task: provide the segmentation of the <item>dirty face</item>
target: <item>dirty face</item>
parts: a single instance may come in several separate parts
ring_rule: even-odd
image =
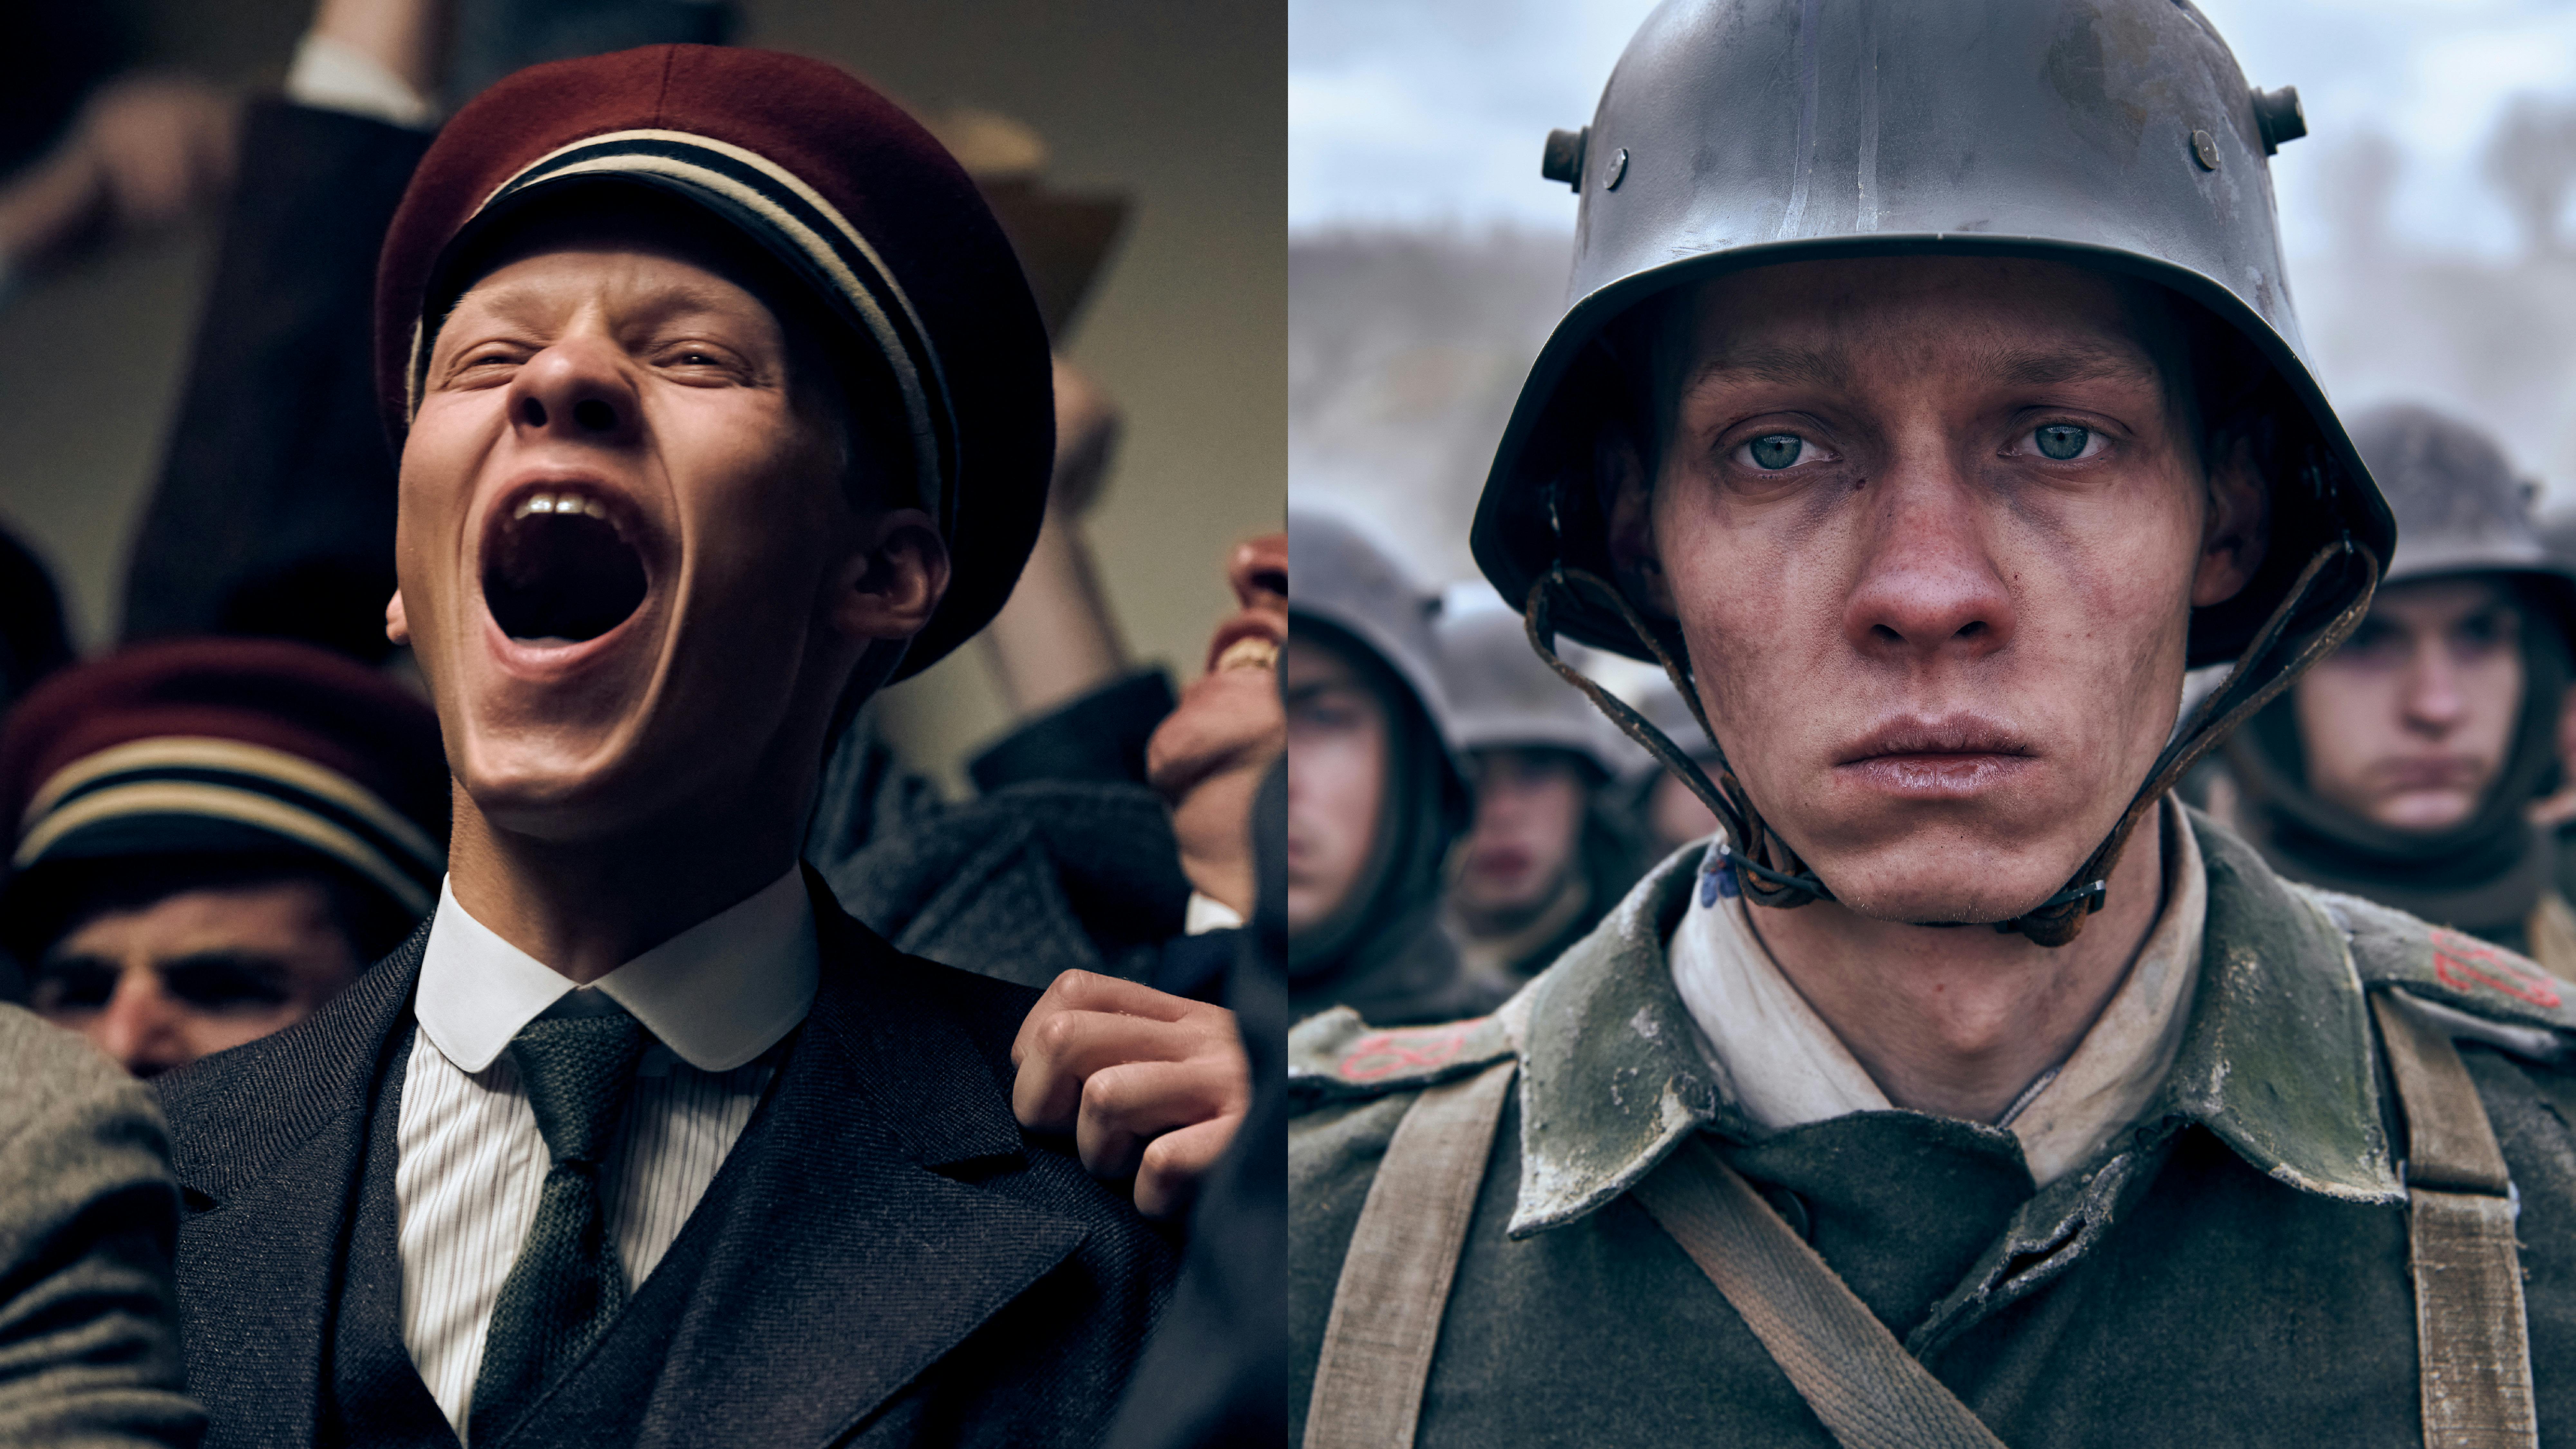
[[[1461,873],[1451,890],[1451,902],[1472,927],[1492,932],[1512,929],[1532,918],[1554,901],[1578,868],[1584,815],[1591,787],[1578,758],[1562,750],[1495,748],[1472,751],[1469,760],[1476,804]]]
[[[137,1075],[147,1077],[283,1029],[304,1019],[357,976],[364,965],[333,912],[325,888],[313,880],[290,879],[221,889],[181,891],[139,908],[101,912],[77,924],[38,961],[29,1004],[49,1021],[80,1033]]]
[[[2374,823],[2402,830],[2436,831],[2460,824],[2476,810],[2503,767],[2521,709],[2524,686],[2521,613],[2507,593],[2488,581],[2463,579],[2394,584],[2378,592],[2368,616],[2338,651],[2312,668],[2294,688],[2295,712],[2311,789],[2322,798]]]
[[[1768,823],[1853,911],[1894,921],[1991,921],[2017,916],[2057,890],[2113,826],[2165,740],[2178,706],[2190,609],[2230,598],[2259,563],[2263,493],[2241,449],[2205,465],[2178,360],[2185,354],[2153,293],[2049,262],[1921,258],[1800,263],[1744,273],[1697,288],[1669,315],[1657,363],[1662,436],[1651,481],[1636,450],[1614,448],[1613,552],[1631,594],[1679,621],[1713,728]]]
[[[1209,643],[1203,675],[1183,690],[1175,708],[1154,731],[1147,744],[1148,782],[1171,804],[1185,859],[1246,857],[1252,802],[1263,774],[1285,744],[1277,658],[1288,637],[1286,534],[1273,532],[1242,543],[1230,555],[1227,573],[1239,609],[1218,626]],[[1248,897],[1248,872],[1238,892]]]
[[[1286,881],[1288,930],[1298,935],[1332,916],[1343,905],[1369,865],[1387,798],[1392,725],[1387,705],[1341,652],[1309,635],[1290,634],[1283,657],[1288,760]]]
[[[848,437],[828,367],[719,261],[682,243],[574,233],[550,235],[476,281],[441,325],[401,464],[397,594],[388,631],[411,643],[438,708],[453,771],[477,810],[508,830],[568,840],[626,827],[688,800],[720,800],[801,755],[814,758],[833,699],[867,645],[917,632],[946,585],[946,558],[929,520],[915,509],[864,509],[873,463]]]

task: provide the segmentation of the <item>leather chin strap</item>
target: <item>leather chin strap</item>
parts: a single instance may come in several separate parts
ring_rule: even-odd
[[[1523,622],[1537,655],[1679,779],[1716,815],[1729,839],[1720,847],[1748,900],[1781,909],[1833,898],[1829,889],[1796,854],[1770,832],[1710,728],[1692,673],[1616,587],[1598,575],[1557,562],[1533,584],[1525,601]],[[2137,823],[2209,750],[2289,687],[2308,667],[2341,644],[2367,613],[2379,579],[2379,560],[2343,535],[2315,553],[2228,673],[2166,746],[2114,828],[2063,888],[2020,916],[1994,923],[1998,932],[2017,932],[2045,947],[2063,946],[2076,938],[2090,914],[2103,908],[2108,879]],[[1609,604],[1661,666],[1716,752],[1715,780],[1639,712],[1564,661],[1554,649],[1553,611],[1559,598],[1586,598]],[[2367,576],[2356,598],[2260,681],[2254,674],[2331,566],[2349,556],[2358,559]]]

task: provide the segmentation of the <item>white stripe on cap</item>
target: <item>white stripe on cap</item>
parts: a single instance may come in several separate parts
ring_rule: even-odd
[[[335,805],[363,821],[417,861],[433,877],[444,871],[445,853],[423,830],[356,781],[302,756],[234,739],[197,736],[165,736],[132,741],[89,754],[54,772],[34,794],[19,823],[21,830],[32,827],[66,796],[87,785],[115,775],[174,769],[219,771],[274,780]]]
[[[48,815],[24,835],[13,860],[21,870],[41,860],[50,846],[75,830],[104,820],[155,815],[180,815],[223,819],[256,827],[305,845],[353,869],[384,890],[414,915],[425,915],[433,902],[433,893],[360,837],[306,810],[251,789],[193,781],[148,780],[105,788],[82,796]]]
[[[915,356],[868,286],[845,264],[842,251],[770,197],[717,169],[670,155],[640,152],[601,155],[559,167],[551,164],[564,155],[629,142],[700,150],[753,170],[825,219],[845,246],[864,260],[920,341],[918,362],[927,369],[942,416],[955,420],[943,369],[929,334],[903,287],[864,236],[830,202],[788,170],[758,153],[695,133],[655,129],[638,129],[585,136],[529,163],[474,208],[476,216],[541,169],[554,176],[651,174],[672,177],[746,208],[770,224],[833,284],[856,312],[896,376],[911,430],[921,497],[946,534],[951,531],[950,490],[944,486],[944,453]],[[431,340],[423,319],[416,320],[407,388],[409,413],[418,414]]]

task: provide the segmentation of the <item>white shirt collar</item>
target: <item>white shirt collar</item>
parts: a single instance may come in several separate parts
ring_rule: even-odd
[[[415,1008],[421,1028],[443,1055],[469,1074],[487,1069],[520,1030],[576,989],[597,989],[629,1013],[688,1064],[702,1071],[728,1071],[757,1058],[801,1021],[812,1003],[819,971],[819,950],[813,913],[800,872],[792,868],[780,880],[616,968],[588,988],[582,988],[504,940],[460,907],[445,881],[425,951]]]
[[[2207,902],[2205,867],[2189,823],[2169,796],[2160,807],[2167,883],[2164,907],[2121,986],[2069,1057],[2021,1103],[2006,1125],[2020,1141],[2035,1182],[2044,1185],[2091,1157],[2145,1108],[2179,1051],[2197,979]],[[1669,950],[1676,987],[1732,1100],[1757,1124],[1776,1131],[1854,1112],[1892,1110],[1892,1105],[1859,1062],[1781,972],[1745,919],[1741,899],[1703,892],[1674,931]]]

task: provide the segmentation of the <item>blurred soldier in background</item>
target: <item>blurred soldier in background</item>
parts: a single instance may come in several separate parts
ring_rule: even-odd
[[[328,651],[284,641],[205,639],[144,644],[62,672],[30,696],[0,733],[0,809],[18,823],[11,871],[0,897],[0,939],[31,970],[31,1005],[52,1022],[80,1032],[133,1073],[147,1077],[301,1022],[411,933],[435,901],[445,860],[449,787],[435,716],[400,683]]]
[[[2225,760],[2238,793],[2233,822],[2283,875],[2381,902],[2531,955],[2558,975],[2576,980],[2576,918],[2563,894],[2561,861],[2549,832],[2529,819],[2534,801],[2562,775],[2558,737],[2576,609],[2576,578],[2544,549],[2531,524],[2527,487],[2492,440],[2470,425],[2419,406],[2377,408],[2354,421],[2351,434],[2399,521],[2399,546],[2368,615],[2351,636],[2227,742]]]
[[[1449,885],[1444,920],[1470,980],[1507,995],[1592,928],[1641,873],[1640,845],[1611,798],[1609,787],[1641,754],[1579,693],[1531,652],[1521,616],[1481,580],[1447,590],[1435,628],[1451,741],[1465,762],[1474,801],[1472,821]]]
[[[1282,682],[1288,726],[1287,899],[1292,1010],[1296,1017],[1347,1004],[1377,1022],[1437,1021],[1489,1009],[1501,993],[1468,980],[1438,919],[1444,869],[1452,843],[1470,824],[1469,795],[1446,735],[1431,620],[1439,601],[1413,580],[1389,547],[1340,514],[1293,506],[1289,517],[1290,627]]]
[[[1650,864],[1687,844],[1706,840],[1720,828],[1717,818],[1680,777],[1649,756],[1629,772],[1628,796],[1631,813],[1647,850]],[[1643,674],[1627,698],[1645,719],[1705,770],[1718,758],[1672,683],[1659,671]]]

